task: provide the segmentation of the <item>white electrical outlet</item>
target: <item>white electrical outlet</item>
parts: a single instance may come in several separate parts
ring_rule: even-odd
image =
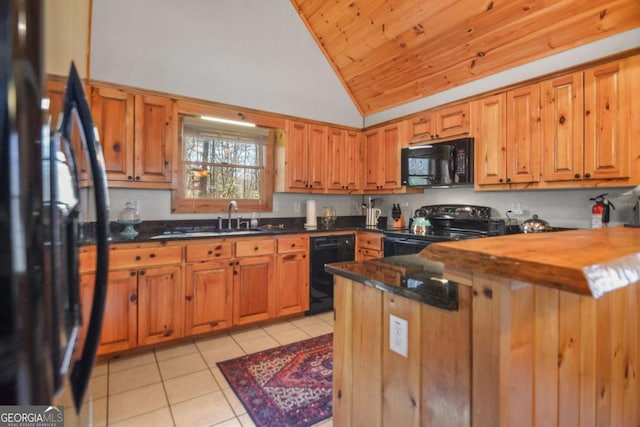
[[[390,330],[389,334],[390,346],[390,350],[395,352],[405,357],[408,357],[408,321],[399,317],[390,314]]]
[[[301,209],[301,203],[297,201],[295,201],[293,207],[294,213],[300,213]]]

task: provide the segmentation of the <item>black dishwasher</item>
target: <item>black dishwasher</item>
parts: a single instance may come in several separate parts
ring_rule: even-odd
[[[355,234],[345,234],[341,235],[328,235],[315,237],[311,237],[310,242],[311,246],[310,253],[310,299],[309,310],[304,314],[309,315],[333,310],[333,275],[325,272],[324,266],[327,264],[344,261],[353,261],[355,258]]]

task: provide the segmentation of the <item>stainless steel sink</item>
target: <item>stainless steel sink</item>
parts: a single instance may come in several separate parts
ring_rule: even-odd
[[[233,229],[229,230],[205,231],[182,232],[180,231],[173,231],[150,237],[150,239],[187,239],[192,238],[215,237],[219,237],[230,236],[228,237],[265,233],[267,230],[257,229]]]

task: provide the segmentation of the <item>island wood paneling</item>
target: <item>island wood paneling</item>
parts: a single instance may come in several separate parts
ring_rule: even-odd
[[[607,294],[598,300],[549,288],[509,281],[493,276],[474,273],[472,320],[473,411],[471,426],[620,426],[637,427],[640,423],[640,373],[639,352],[640,348],[639,317],[640,294],[635,284]]]
[[[446,311],[374,288],[336,275],[334,298],[336,318],[334,329],[334,365],[333,424],[340,427],[359,426],[468,426],[470,421],[471,366],[470,287],[460,287],[460,311]],[[408,321],[408,353],[406,357],[390,350],[390,318],[392,314]]]
[[[336,1],[290,0],[361,112],[366,115],[433,94],[488,75],[640,26],[640,3],[636,0],[561,0],[552,2],[463,0],[454,2],[425,2],[417,0],[372,0],[346,3]]]

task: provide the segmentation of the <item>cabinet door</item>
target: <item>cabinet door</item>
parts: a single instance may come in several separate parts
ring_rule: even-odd
[[[289,189],[304,189],[308,188],[308,155],[309,127],[308,123],[302,122],[288,121],[287,126],[286,155],[286,167],[287,185]]]
[[[344,151],[345,147],[345,130],[337,128],[330,128],[328,132],[327,163],[329,164],[327,178],[327,188],[330,190],[343,190],[344,188],[343,177],[345,173],[343,169],[345,165],[343,159],[346,154]]]
[[[359,189],[361,156],[360,153],[360,132],[336,128],[329,128],[327,159],[328,174],[327,188],[333,192],[342,193],[352,192]]]
[[[579,72],[544,81],[542,85],[544,95],[543,110],[544,148],[543,177],[545,181],[564,181],[582,178],[583,168],[583,77],[583,73]]]
[[[436,131],[435,128],[435,124],[434,113],[430,112],[406,120],[406,138],[409,143],[418,143],[435,138]]]
[[[308,170],[308,184],[310,189],[315,190],[323,190],[325,186],[327,172],[327,126],[312,125],[309,127]]]
[[[401,134],[400,129],[400,123],[396,123],[391,125],[385,126],[382,130],[382,140],[383,146],[378,148],[383,157],[382,162],[383,166],[381,187],[385,189],[397,189],[401,187],[400,180],[400,166],[401,144],[400,138]]]
[[[469,103],[464,103],[441,109],[436,112],[436,133],[435,138],[446,138],[457,135],[469,133],[470,122],[469,115]]]
[[[64,95],[66,84],[62,81],[47,80],[46,85],[46,89],[49,100],[50,124],[51,130],[57,129],[58,123],[63,109]],[[78,170],[78,176],[81,186],[89,181],[87,154],[83,144],[79,127],[74,119],[71,132],[71,147],[75,154],[76,166]]]
[[[302,252],[279,255],[277,258],[276,273],[276,315],[280,316],[294,314],[303,312],[309,310],[309,261],[306,253]]]
[[[233,261],[223,260],[219,261],[187,265],[186,286],[186,313],[185,334],[189,335],[209,332],[230,327],[232,322],[233,270]]]
[[[176,120],[174,104],[171,99],[162,97],[145,95],[135,95],[135,145],[134,180],[146,182],[162,182],[171,183],[172,177],[173,151],[177,142]]]
[[[379,183],[383,165],[383,158],[384,154],[381,148],[381,131],[378,129],[369,131],[364,134],[363,146],[364,152],[364,175],[363,190],[373,190],[380,189]]]
[[[135,270],[113,270],[109,272],[107,294],[102,325],[100,343],[98,350],[98,355],[122,351],[137,347],[137,341],[137,275]],[[93,294],[94,279],[93,274],[82,275],[81,282],[81,292],[83,316],[87,316],[90,311]],[[84,317],[85,326],[88,321],[88,317]]]
[[[175,339],[182,336],[183,324],[183,289],[181,285],[181,268],[177,266],[145,268],[138,271],[138,345],[152,344]]]
[[[505,120],[505,93],[481,99],[473,102],[473,113],[475,144],[475,175],[476,183],[480,185],[505,183],[506,179],[505,167],[506,157],[506,136],[504,118]]]
[[[95,87],[92,90],[92,113],[99,135],[102,146],[108,180],[117,181],[134,181],[134,130],[133,126],[134,114],[134,95],[120,90]]]
[[[541,142],[541,119],[540,96],[540,86],[535,84],[507,92],[506,98],[507,102],[506,137],[506,183],[521,183],[538,182],[540,175],[539,169]]]
[[[275,310],[274,267],[274,256],[257,256],[237,259],[234,271],[234,286],[233,309],[234,325],[240,325],[268,319],[274,316]]]
[[[360,182],[362,161],[361,150],[361,133],[357,131],[346,130],[345,133],[343,153],[342,159],[343,163],[342,169],[342,182],[346,190],[353,191],[359,190],[361,186]]]
[[[584,75],[585,81],[584,101],[585,105],[584,118],[585,131],[584,174],[585,178],[605,179],[629,177],[630,168],[630,115],[631,95],[630,86],[624,66],[627,60],[622,60],[596,67],[586,70]]]

